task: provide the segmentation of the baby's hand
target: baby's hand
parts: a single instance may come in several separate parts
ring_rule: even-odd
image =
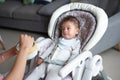
[[[40,57],[38,57],[36,65],[38,66],[42,63],[43,63],[44,60]]]

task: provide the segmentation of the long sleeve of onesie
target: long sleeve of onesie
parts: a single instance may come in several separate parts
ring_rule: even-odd
[[[38,48],[39,53],[39,57],[40,57],[44,59],[47,55],[48,54],[42,54],[47,51],[48,47],[50,47],[52,44],[52,40],[49,38],[47,38],[39,37],[36,41]]]

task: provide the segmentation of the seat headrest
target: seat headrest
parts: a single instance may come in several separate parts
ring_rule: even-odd
[[[79,20],[80,24],[80,31],[78,37],[80,38],[81,42],[81,50],[83,48],[92,35],[95,29],[96,25],[96,20],[94,15],[89,12],[88,12],[81,10],[76,10],[78,9],[74,10],[68,11],[64,13],[60,16],[59,17],[57,20],[56,26],[54,30],[55,35],[54,36],[55,39],[59,37],[60,33],[59,31],[61,31],[59,29],[60,23],[64,17],[69,16],[70,15],[75,17]]]
[[[82,42],[82,47],[80,47],[86,49],[84,50],[88,50],[90,49],[100,40],[107,28],[108,22],[108,18],[106,14],[103,9],[100,8],[90,4],[82,3],[69,3],[71,4],[67,4],[61,7],[54,12],[51,18],[48,29],[48,33],[51,38],[54,39],[58,38],[59,34],[59,29],[58,29],[60,21],[66,16],[68,15],[72,15],[76,17],[79,20],[81,29],[80,34],[79,34],[81,38]],[[90,44],[86,44],[88,43],[88,40]]]

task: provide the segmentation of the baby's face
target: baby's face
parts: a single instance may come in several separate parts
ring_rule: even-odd
[[[79,29],[73,22],[67,21],[68,22],[64,22],[62,26],[61,25],[62,37],[64,37],[66,39],[71,39],[75,37],[76,37],[76,36],[78,33]]]

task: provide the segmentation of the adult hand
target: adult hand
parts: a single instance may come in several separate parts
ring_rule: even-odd
[[[12,69],[8,75],[3,79],[6,80],[23,80],[23,77],[25,72],[25,68],[26,66],[28,53],[31,48],[32,48],[34,40],[34,38],[28,35],[24,34],[23,33],[20,37],[20,45],[21,47],[18,54],[14,65]]]
[[[20,43],[21,49],[27,49],[28,51],[32,48],[34,40],[34,38],[30,36],[25,34],[26,35],[22,34],[20,37]]]

